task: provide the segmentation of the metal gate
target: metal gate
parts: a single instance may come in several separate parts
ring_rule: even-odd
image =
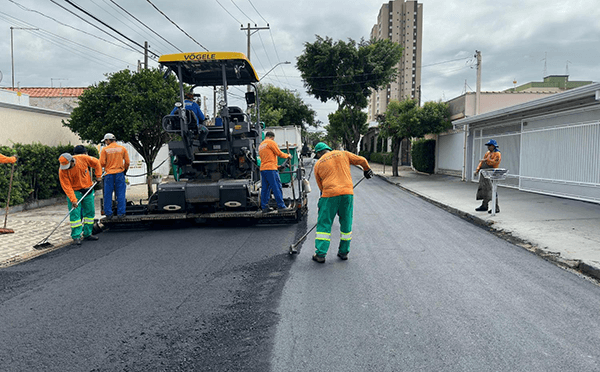
[[[527,127],[523,127],[522,137],[520,182],[519,189],[552,195],[561,196],[582,200],[600,202],[600,121],[593,121],[589,122],[572,123],[551,127],[527,129]]]

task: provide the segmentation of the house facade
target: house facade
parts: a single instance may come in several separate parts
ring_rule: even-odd
[[[502,156],[501,168],[508,169],[508,177],[501,185],[526,191],[592,202],[600,203],[600,83],[594,83],[535,100],[455,121],[454,128],[466,134],[464,157],[465,177],[467,181],[477,182],[473,173],[487,149],[484,144],[492,138],[498,141]],[[457,157],[457,154],[439,150],[438,156],[442,162],[444,157]],[[446,146],[440,142],[442,148]]]

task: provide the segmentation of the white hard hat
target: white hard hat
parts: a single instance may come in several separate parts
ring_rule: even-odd
[[[108,139],[112,140],[116,140],[116,136],[115,138],[114,134],[110,133],[106,133],[103,139],[103,142],[107,140]]]

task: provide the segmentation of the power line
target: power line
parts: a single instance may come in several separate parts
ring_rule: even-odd
[[[0,13],[7,17],[11,18],[13,22],[16,21],[24,25],[34,28],[38,28],[42,32],[50,35],[57,39],[60,39],[78,46],[108,57],[125,63],[131,65],[132,63],[120,59],[97,50],[91,48],[87,46],[68,39],[48,31],[27,22],[21,20],[17,18],[0,11]],[[9,21],[11,19],[4,18]],[[47,39],[47,37],[46,40],[51,41]],[[37,35],[40,36],[42,35]]]
[[[57,46],[80,56],[90,61],[109,66],[109,64],[111,68],[118,68],[118,65],[115,64],[108,61],[104,61],[97,58],[90,58],[90,55],[82,52],[66,44],[62,44],[58,41],[54,40],[49,36],[44,34],[44,32],[53,36],[57,37],[57,36],[45,30],[40,29],[38,30],[30,30],[31,33],[48,42]],[[6,14],[7,13],[0,12],[0,19],[3,19],[10,23],[20,24],[18,25],[32,26],[32,25],[24,21],[18,19]],[[73,43],[75,43],[71,41],[65,38],[66,41]],[[128,64],[128,62],[122,61]],[[108,57],[115,58],[110,56]],[[93,49],[87,48],[91,50]]]
[[[163,40],[176,49],[181,53],[183,53],[183,51],[177,47],[167,40],[162,36],[156,32],[151,28],[145,24],[140,20],[130,13],[125,9],[118,4],[113,0],[109,0],[123,11],[133,18]]]
[[[265,19],[258,11],[252,2],[253,1],[248,0],[248,1],[257,13],[263,20],[268,26],[269,24]]]
[[[133,40],[123,34],[111,26],[102,21],[88,12],[82,8],[78,6],[71,1],[69,0],[65,0],[67,3],[84,13],[98,22],[107,27],[118,34],[122,37],[133,43],[143,49],[145,48],[145,47]],[[159,55],[151,51],[148,51],[157,57],[159,57]]]
[[[236,22],[242,26],[243,26],[242,22],[241,22],[234,17],[219,1],[220,0],[216,0],[217,3],[232,17]]]
[[[102,1],[109,7],[104,7],[100,5],[94,0],[88,0],[90,1],[99,8],[120,23],[139,36],[144,39],[146,39],[146,35],[142,35],[139,31],[135,29],[126,23],[124,21],[108,10],[108,8],[110,8],[114,11],[115,11],[119,12],[113,7],[105,0]],[[159,54],[164,54],[160,52],[154,48]]]
[[[208,49],[198,42],[191,36],[180,27],[158,8],[149,0],[147,0],[148,3],[152,5],[155,9],[174,25],[182,32],[198,45],[204,49],[204,50],[209,51]],[[67,1],[69,0],[64,0]]]
[[[255,22],[247,15],[245,13],[233,0],[230,0],[239,11],[240,9],[240,12],[253,23],[256,25],[256,22]]]
[[[59,24],[70,28],[80,32],[98,39],[110,44],[126,50],[133,50],[137,52],[135,49],[126,48],[124,46],[110,41],[93,34],[87,32],[62,22],[56,19],[38,11],[26,7],[12,0],[9,1],[25,11],[34,12],[54,21]]]
[[[70,10],[63,6],[59,4],[54,0],[50,0],[51,2],[60,7],[66,11],[74,15],[85,22],[92,26],[111,37],[127,46],[128,47],[133,51],[139,53],[139,50],[136,50],[135,48],[107,32],[96,25],[93,24],[87,20]]]

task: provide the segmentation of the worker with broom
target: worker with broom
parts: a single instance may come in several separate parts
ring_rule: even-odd
[[[68,207],[70,211],[71,237],[77,245],[81,245],[82,235],[84,240],[97,241],[98,237],[92,234],[95,215],[94,196],[94,191],[89,189],[94,186],[89,169],[90,167],[94,169],[97,183],[101,180],[102,171],[99,160],[84,154],[77,155],[73,156],[68,153],[62,153],[58,159],[60,164],[59,179],[64,192],[67,196]],[[89,190],[89,192],[81,201],[81,199]]]
[[[350,169],[350,165],[360,165],[364,172],[364,177],[368,179],[373,176],[373,172],[365,158],[346,151],[332,150],[326,143],[320,142],[314,147],[315,155],[318,160],[313,169],[317,184],[321,192],[321,196],[318,202],[318,216],[315,245],[316,251],[312,259],[319,263],[324,263],[330,245],[331,229],[335,216],[339,215],[340,231],[340,241],[337,256],[342,260],[347,260],[349,252],[352,235],[353,201],[353,186]]]

